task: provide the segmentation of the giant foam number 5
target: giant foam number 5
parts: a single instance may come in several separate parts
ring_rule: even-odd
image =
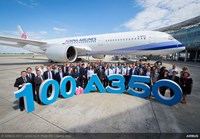
[[[146,76],[137,76],[133,75],[130,80],[128,85],[129,85],[130,88],[128,89],[128,93],[132,94],[131,95],[140,97],[145,98],[149,96],[150,94],[150,87],[146,84],[144,83],[148,83],[150,82],[150,78]],[[134,89],[134,88],[138,88],[144,90],[141,92],[139,92]]]

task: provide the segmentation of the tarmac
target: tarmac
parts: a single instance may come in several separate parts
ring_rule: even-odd
[[[153,99],[144,99],[125,94],[111,94],[109,93],[101,94],[97,92],[72,97],[67,99],[59,98],[57,101],[50,105],[39,105],[35,102],[35,111],[31,113],[27,113],[26,111],[21,112],[18,106],[18,102],[13,93],[18,89],[13,87],[16,78],[20,76],[20,71],[24,70],[30,65],[34,70],[34,66],[41,64],[48,64],[46,58],[40,57],[20,56],[18,57],[13,56],[11,57],[0,57],[0,129],[0,133],[200,133],[200,122],[199,118],[200,114],[200,92],[199,94],[200,86],[200,76],[199,71],[200,67],[200,63],[189,62],[163,61],[163,65],[170,68],[171,64],[175,63],[179,70],[184,66],[188,66],[194,83],[193,86],[193,90],[191,95],[187,97],[187,104],[182,104],[180,103],[174,106],[168,106],[159,103]]]

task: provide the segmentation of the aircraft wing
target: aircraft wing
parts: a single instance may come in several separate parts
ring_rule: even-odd
[[[21,47],[27,45],[42,46],[47,44],[46,42],[33,40],[22,39],[18,38],[10,37],[0,36],[0,45],[9,46],[17,47]]]

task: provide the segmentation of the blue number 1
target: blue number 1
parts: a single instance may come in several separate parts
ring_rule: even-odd
[[[35,110],[33,97],[32,86],[30,83],[26,83],[21,89],[15,92],[14,93],[16,98],[19,99],[21,97],[23,97],[24,101],[25,108],[27,112],[31,112]]]

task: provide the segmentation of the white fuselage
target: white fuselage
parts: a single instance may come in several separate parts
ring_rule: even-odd
[[[77,56],[92,55],[111,55],[128,54],[149,55],[158,55],[176,53],[181,51],[185,49],[185,47],[180,42],[175,39],[170,35],[166,33],[154,31],[137,31],[133,32],[128,32],[114,33],[98,35],[85,36],[75,37],[56,39],[50,40],[46,40],[47,43],[48,41],[48,45],[44,46],[42,49],[36,46],[32,46],[28,45],[23,47],[23,48],[36,53],[44,53],[45,55],[45,51],[49,48],[47,47],[57,47],[57,51],[59,51],[59,47],[70,46],[74,46],[74,47],[79,49]]]

